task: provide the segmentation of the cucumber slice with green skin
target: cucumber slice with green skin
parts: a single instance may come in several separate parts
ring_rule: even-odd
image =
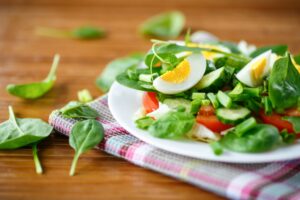
[[[232,109],[224,108],[220,108],[216,110],[216,114],[218,119],[222,122],[226,124],[231,124],[235,125],[241,122],[245,119],[250,116],[251,112],[248,108],[242,107],[238,107],[240,108],[230,108]]]
[[[169,106],[169,108],[173,109],[177,109],[178,107],[182,107],[182,105],[185,109],[185,112],[190,112],[191,108],[191,101],[190,101],[186,99],[180,98],[177,98],[173,99],[165,99],[163,102],[163,104],[165,104]]]
[[[219,90],[228,80],[228,75],[224,67],[222,67],[205,75],[203,77],[195,86],[195,88],[201,91],[213,92]]]
[[[218,91],[217,96],[216,94],[217,99],[224,107],[229,108],[232,106],[232,99],[225,93],[221,91]]]

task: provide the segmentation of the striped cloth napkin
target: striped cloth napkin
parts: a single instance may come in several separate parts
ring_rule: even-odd
[[[118,124],[112,116],[109,110],[107,102],[107,95],[88,104],[101,114],[99,121],[104,125],[105,131],[105,139],[96,147],[108,153],[127,160],[135,164],[181,180],[231,199],[262,199],[266,200],[281,199],[300,199],[300,160],[295,160],[287,162],[282,162],[259,164],[232,164],[202,160],[179,155],[162,150],[148,144],[131,135]],[[50,116],[49,121],[52,126],[58,131],[65,135],[68,135],[73,125],[76,121],[72,119],[66,119],[61,116],[58,111],[54,111]]]

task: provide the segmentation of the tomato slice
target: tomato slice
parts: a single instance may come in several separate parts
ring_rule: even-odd
[[[282,116],[278,114],[273,112],[272,115],[267,115],[263,112],[265,111],[260,111],[260,116],[263,122],[269,124],[270,124],[276,127],[281,131],[284,129],[285,129],[289,132],[292,133],[294,132],[293,127],[291,123],[287,121],[282,119]]]
[[[223,123],[216,117],[214,108],[210,105],[208,106],[201,106],[201,107],[197,116],[196,121],[201,124],[205,126],[214,132],[220,133],[220,132],[230,128],[233,126],[231,125],[225,124]]]
[[[156,93],[154,92],[146,92],[143,97],[142,102],[143,100],[143,106],[145,110],[145,111],[147,114],[154,111],[154,110],[158,109],[159,105],[159,102],[156,97]]]

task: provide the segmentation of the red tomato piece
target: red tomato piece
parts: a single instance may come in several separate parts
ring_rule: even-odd
[[[283,120],[281,115],[273,112],[272,115],[266,115],[263,110],[262,112],[261,110],[260,115],[260,116],[263,122],[267,124],[270,124],[276,127],[281,131],[284,129],[285,129],[289,132],[293,133],[294,132],[293,127],[291,123],[285,120]]]
[[[216,117],[214,108],[210,105],[208,106],[201,106],[198,115],[196,119],[197,122],[205,126],[214,132],[220,133],[220,132],[230,128],[233,126],[231,125],[225,124],[223,123]]]
[[[143,97],[142,102],[143,100],[143,106],[145,110],[146,113],[148,113],[152,112],[157,109],[158,109],[159,105],[159,102],[156,97],[156,93],[154,92],[146,92]]]

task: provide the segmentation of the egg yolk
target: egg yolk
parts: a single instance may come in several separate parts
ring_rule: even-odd
[[[252,76],[254,80],[259,80],[263,73],[266,65],[267,63],[267,62],[266,58],[263,58],[257,61],[253,64],[251,69],[252,71]]]
[[[172,70],[167,72],[160,77],[165,81],[172,83],[180,83],[187,79],[188,75],[189,77],[190,71],[191,71],[189,62],[187,60],[183,60],[177,67]]]

